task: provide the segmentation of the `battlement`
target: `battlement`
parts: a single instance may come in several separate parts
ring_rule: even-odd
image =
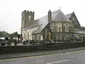
[[[27,27],[30,22],[34,21],[34,11],[31,11],[27,10],[29,11],[25,10],[22,12],[22,27]]]

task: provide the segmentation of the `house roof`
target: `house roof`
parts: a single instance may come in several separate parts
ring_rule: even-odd
[[[44,28],[47,24],[43,25],[42,25],[37,28],[33,33],[33,34],[40,33]]]

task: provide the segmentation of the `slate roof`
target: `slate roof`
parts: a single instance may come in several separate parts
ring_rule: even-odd
[[[44,28],[47,24],[43,25],[42,25],[37,28],[39,29],[36,29],[33,33],[33,34],[40,33]]]
[[[70,21],[69,18],[67,18],[61,10],[59,10],[52,13],[52,20],[57,21]]]

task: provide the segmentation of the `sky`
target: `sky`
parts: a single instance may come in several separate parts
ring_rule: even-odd
[[[74,11],[81,25],[81,26],[85,26],[85,17],[84,19],[85,15],[85,4],[84,0],[0,0],[0,31],[7,31],[8,33],[12,33],[18,31],[16,32],[21,33],[20,29],[21,27],[21,13],[25,10],[34,11],[35,13],[35,19],[39,18],[48,14],[48,10],[55,11],[59,9],[60,8],[63,13],[66,14],[70,13]]]

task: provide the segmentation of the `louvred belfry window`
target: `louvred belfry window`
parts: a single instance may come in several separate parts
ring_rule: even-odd
[[[31,20],[31,16],[28,17],[29,21]]]

